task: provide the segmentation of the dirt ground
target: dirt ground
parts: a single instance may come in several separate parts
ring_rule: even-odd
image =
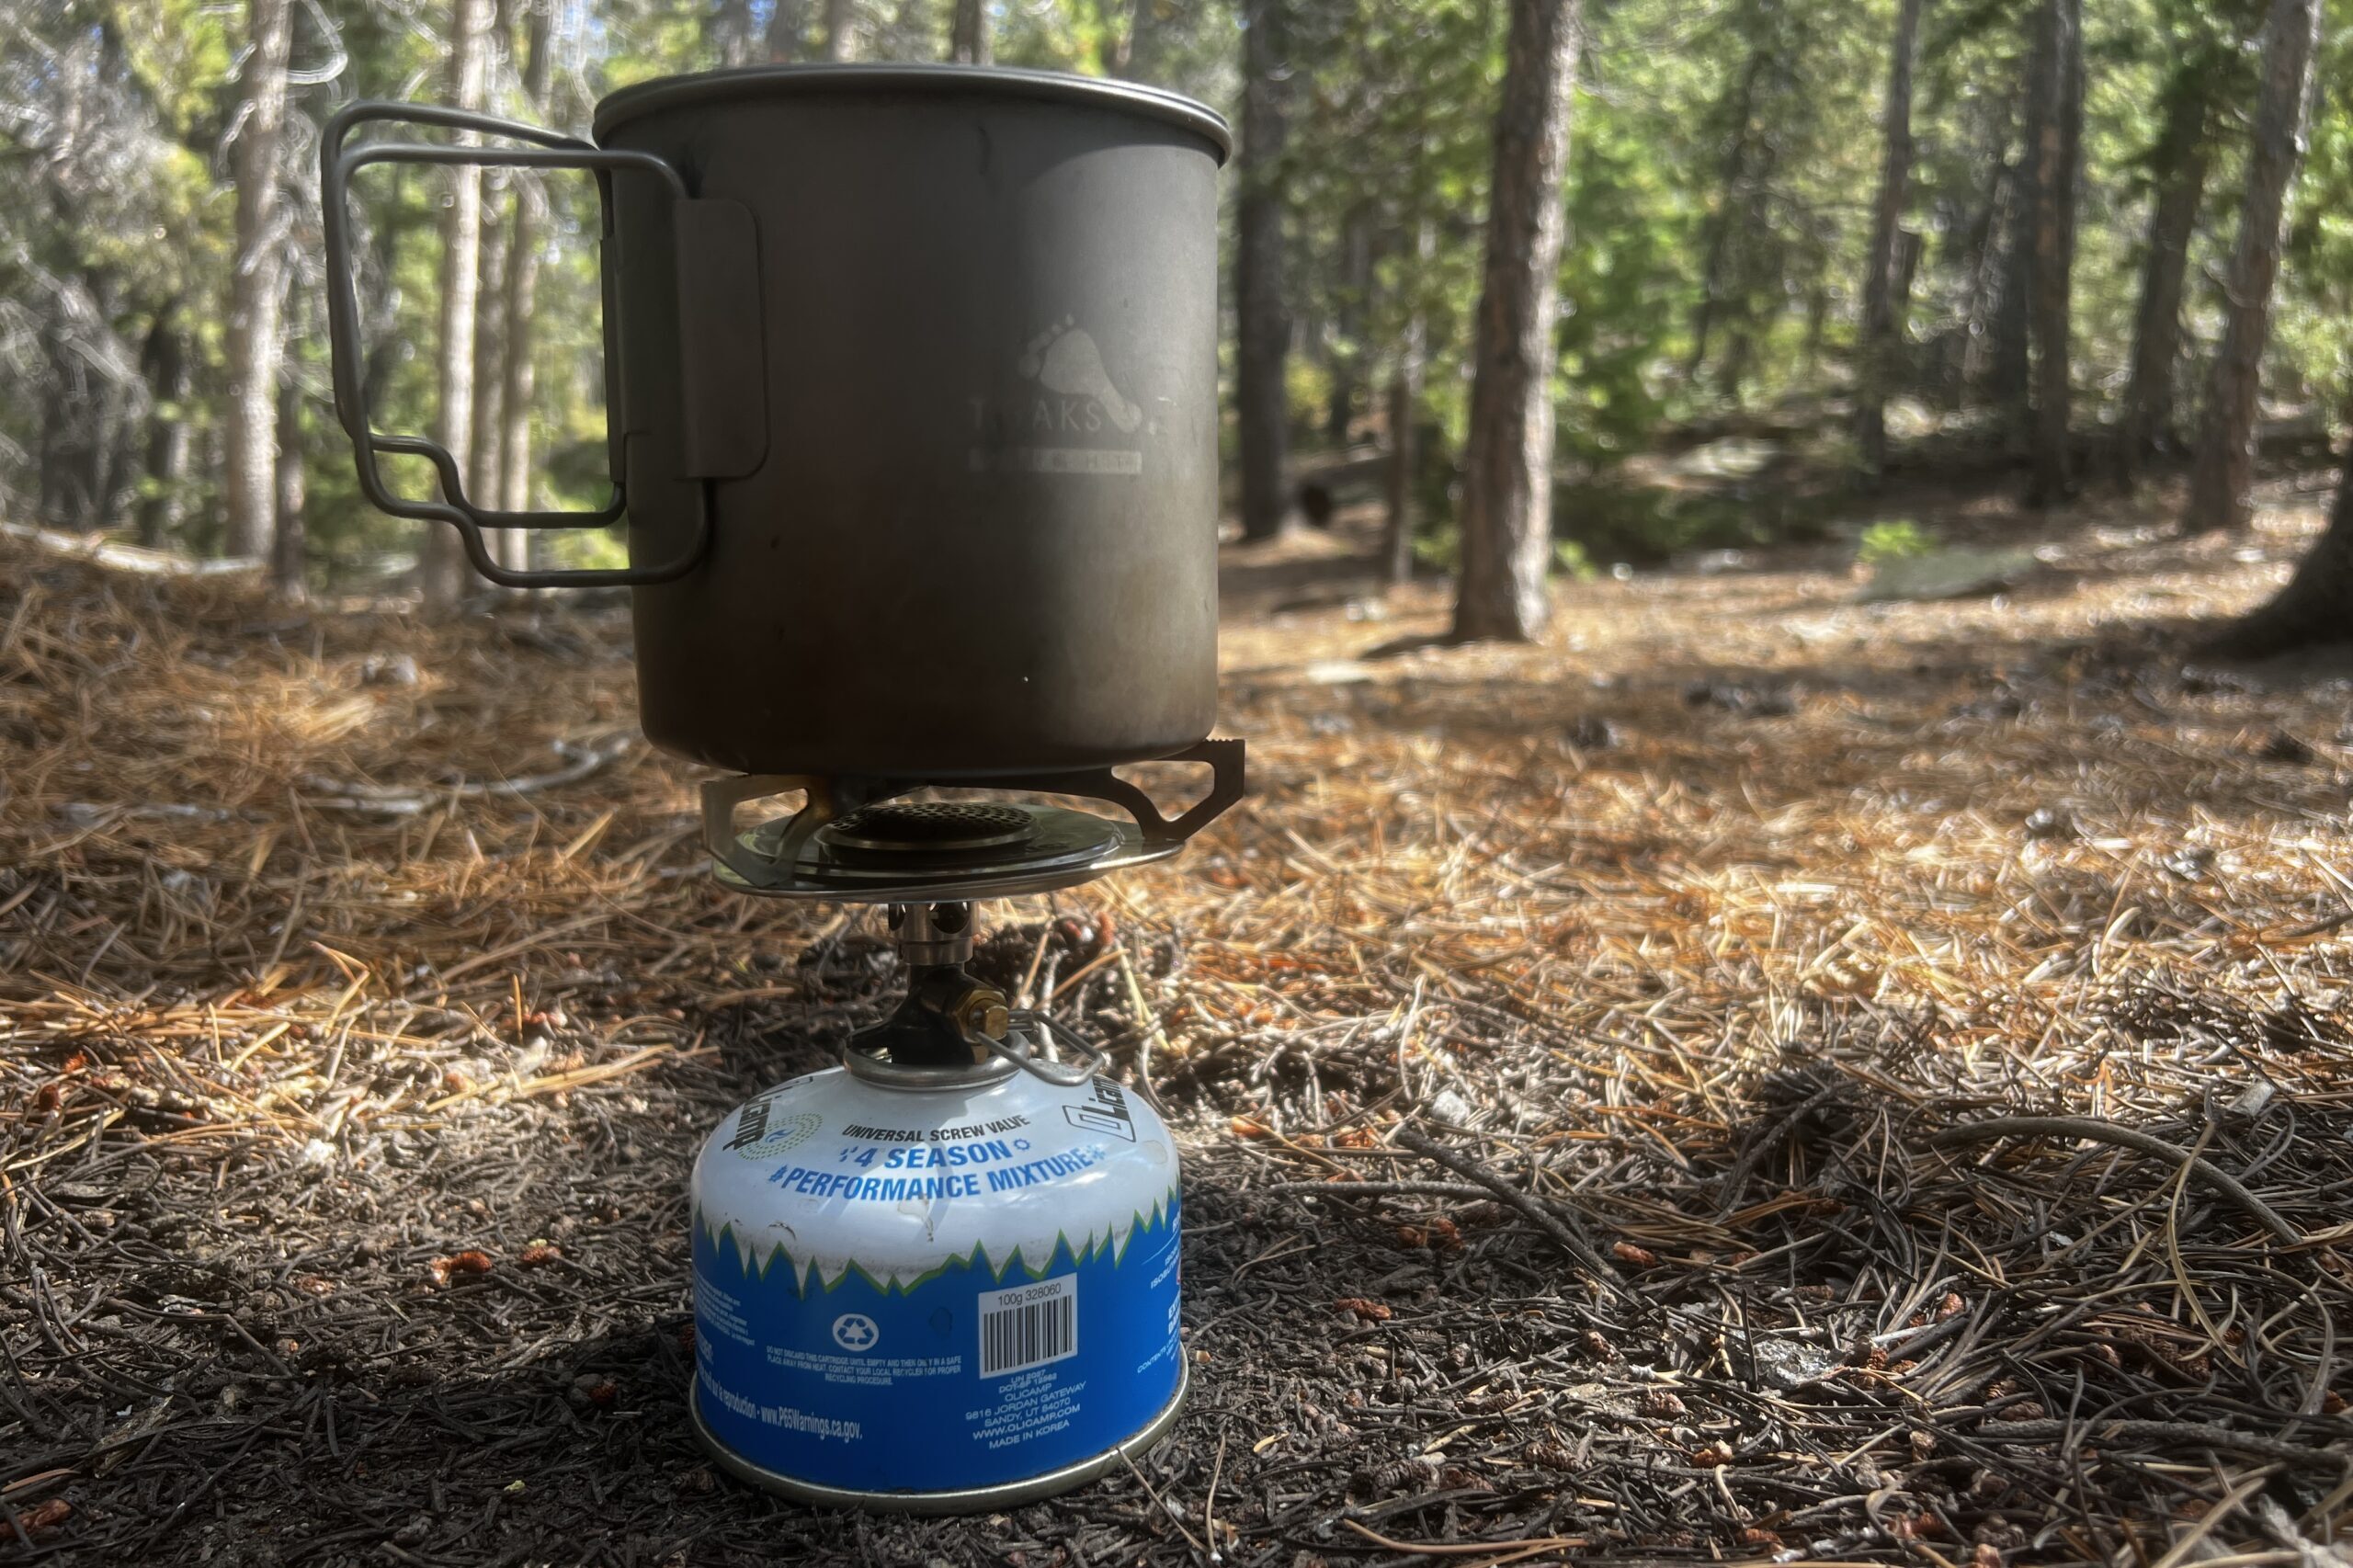
[[[1138,1471],[996,1517],[926,1522],[790,1506],[717,1475],[688,1435],[686,1169],[702,1133],[750,1091],[823,1062],[896,984],[874,915],[730,895],[705,875],[689,769],[636,742],[625,617],[523,606],[442,632],[375,612],[289,609],[223,579],[159,579],[0,543],[0,1555],[25,1562],[291,1564],[1290,1564],[1548,1562],[2339,1563],[2353,1494],[2347,1199],[2353,1199],[2353,671],[2209,667],[2186,655],[2199,627],[2268,593],[2318,523],[2319,474],[2276,483],[2255,534],[2180,544],[2157,507],[2101,501],[2044,521],[1983,501],[1903,500],[1949,537],[2042,550],[2008,594],[1937,604],[1859,605],[1849,544],[1561,586],[1553,634],[1534,649],[1446,648],[1442,586],[1372,592],[1365,520],[1227,560],[1224,732],[1249,740],[1252,798],[1175,862],[1053,897],[989,905],[994,959],[1147,1076],[1184,1142],[1189,1408]]]

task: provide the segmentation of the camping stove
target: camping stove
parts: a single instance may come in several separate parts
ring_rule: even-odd
[[[630,586],[642,726],[668,753],[743,777],[706,787],[705,835],[722,881],[757,895],[888,903],[910,982],[892,1017],[852,1039],[840,1066],[771,1088],[726,1119],[693,1175],[698,1426],[730,1471],[805,1499],[944,1511],[1002,1506],[1086,1480],[1162,1430],[1183,1391],[1176,1328],[1177,1162],[1154,1112],[1102,1076],[1091,1050],[967,973],[975,900],[1050,891],[1169,855],[1242,792],[1240,744],[1209,741],[1217,694],[1217,171],[1231,147],[1224,121],[1190,99],[1130,84],[974,67],[827,64],[748,68],[634,84],[597,106],[593,142],[438,105],[348,104],[319,139],[335,402],[365,495],[387,514],[450,525],[480,574],[507,587]],[[350,197],[355,176],[384,163],[589,171],[599,192],[609,499],[595,512],[488,509],[466,496],[460,459],[428,438],[371,426]],[[627,567],[512,571],[488,545],[492,532],[626,524]],[[1208,793],[1172,821],[1112,767],[1187,758],[1211,769]],[[1063,804],[912,801],[926,786],[1108,801],[1125,819]],[[791,790],[807,798],[792,814],[739,832],[738,809]],[[429,461],[438,495],[396,491],[384,456]]]
[[[1182,755],[1213,768],[1210,793],[1173,822],[1108,769],[1000,782],[1116,801],[1132,822],[1066,807],[997,801],[904,801],[904,788],[843,780],[748,778],[705,786],[706,834],[723,883],[772,896],[882,903],[908,981],[890,1016],[852,1034],[838,1065],[767,1089],[722,1120],[704,1145],[691,1178],[697,1359],[691,1403],[698,1431],[722,1465],[739,1477],[806,1501],[939,1513],[1002,1508],[1086,1483],[1159,1437],[1176,1415],[1188,1377],[1178,1330],[1180,1182],[1174,1142],[1150,1105],[1099,1074],[1102,1053],[1071,1030],[968,972],[978,898],[1049,891],[1168,855],[1242,793],[1242,744],[1213,740]],[[737,806],[786,787],[806,790],[809,803],[791,816],[737,832]]]

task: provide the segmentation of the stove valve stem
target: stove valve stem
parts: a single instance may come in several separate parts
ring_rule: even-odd
[[[1004,1040],[1011,1023],[1010,1001],[1001,990],[983,983],[973,982],[948,1009],[948,1015],[972,1047],[975,1062],[986,1060]]]

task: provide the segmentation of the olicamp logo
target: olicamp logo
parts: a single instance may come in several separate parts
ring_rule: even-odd
[[[975,397],[972,402],[977,443],[972,453],[974,471],[1128,475],[1142,473],[1142,453],[1124,439],[1155,430],[1142,407],[1119,388],[1096,336],[1068,315],[1034,335],[1024,346],[1013,368],[1027,388],[1017,397],[999,402]]]
[[[1074,1127],[1120,1138],[1131,1143],[1135,1139],[1132,1117],[1127,1106],[1123,1091],[1107,1079],[1099,1077],[1093,1080],[1091,1099],[1078,1104],[1066,1104],[1063,1108],[1065,1118]]]
[[[736,1126],[725,1147],[747,1159],[759,1160],[779,1156],[810,1139],[823,1123],[815,1112],[802,1112],[782,1117],[773,1116],[773,1098],[764,1097],[747,1103],[738,1115]]]

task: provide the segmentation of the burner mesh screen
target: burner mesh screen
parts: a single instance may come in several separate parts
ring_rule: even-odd
[[[886,803],[866,807],[830,825],[825,837],[838,845],[872,851],[914,853],[975,850],[1017,844],[1030,835],[1031,818],[1017,808],[985,802],[950,802]]]

